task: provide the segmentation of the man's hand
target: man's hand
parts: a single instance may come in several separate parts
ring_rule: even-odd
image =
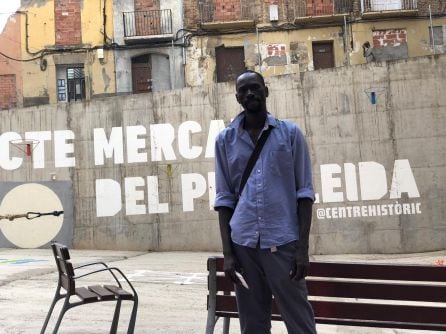
[[[298,245],[295,256],[295,260],[292,267],[290,271],[290,279],[297,281],[298,281],[306,277],[308,273],[309,267],[309,261],[308,248],[307,246],[299,245],[298,243]]]
[[[224,256],[224,268],[225,276],[230,278],[234,284],[240,283],[235,273],[236,272],[237,262],[234,256],[235,255],[231,255],[227,254],[225,255]]]

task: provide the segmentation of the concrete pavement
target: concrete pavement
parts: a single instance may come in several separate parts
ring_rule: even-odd
[[[197,252],[163,252],[149,253],[118,251],[84,250],[71,250],[71,256],[75,265],[101,260],[118,267],[130,278],[138,292],[140,301],[136,326],[136,334],[163,333],[161,334],[185,334],[204,333],[206,318],[206,258],[219,253]],[[39,333],[56,288],[57,276],[53,255],[49,249],[0,249],[0,334],[34,334]],[[59,334],[95,334],[108,333],[113,313],[113,303],[97,303],[78,307],[67,312],[60,328]],[[315,256],[314,259],[327,260],[358,261],[393,263],[441,264],[446,258],[446,250],[437,252],[399,255],[349,255]],[[318,329],[319,334],[351,334],[430,333],[422,331],[365,329],[320,325]],[[123,302],[119,333],[125,333],[131,308],[131,302]],[[104,283],[109,277],[102,274],[84,279],[87,284]],[[285,326],[279,322],[273,322],[273,334],[286,334]],[[231,333],[238,333],[239,329],[237,321],[231,321]],[[49,334],[55,323],[55,315],[46,330]],[[215,333],[221,333],[222,321],[218,321]],[[60,305],[55,308],[56,315],[60,309]]]

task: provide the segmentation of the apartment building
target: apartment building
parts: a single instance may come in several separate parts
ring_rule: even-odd
[[[185,0],[185,25],[190,31],[186,65],[186,84],[192,86],[233,80],[238,73],[245,69],[252,69],[263,73],[265,77],[277,75],[302,72],[327,68],[360,64],[370,61],[383,61],[428,55],[445,52],[446,24],[446,1],[442,0],[191,0]]]

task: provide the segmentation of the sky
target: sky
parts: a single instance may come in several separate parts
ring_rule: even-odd
[[[8,17],[18,9],[20,5],[20,0],[0,0],[0,32],[4,30],[3,29]]]

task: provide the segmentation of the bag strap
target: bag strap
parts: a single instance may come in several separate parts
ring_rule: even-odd
[[[270,133],[273,128],[271,125],[269,128],[264,131],[258,140],[254,149],[249,159],[246,167],[243,173],[241,180],[238,194],[238,198],[240,198],[241,194],[246,183],[256,163],[265,143]]]

